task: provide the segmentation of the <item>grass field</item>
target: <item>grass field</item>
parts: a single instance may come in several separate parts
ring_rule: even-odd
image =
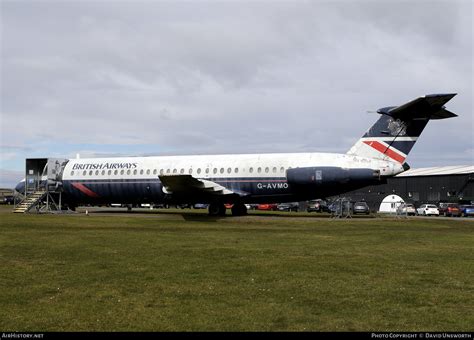
[[[217,219],[191,212],[132,214],[18,215],[2,208],[0,212],[0,330],[9,331],[474,331],[474,222],[465,220],[412,218],[408,219],[373,218],[369,219],[337,220],[310,217],[294,218],[255,215]]]

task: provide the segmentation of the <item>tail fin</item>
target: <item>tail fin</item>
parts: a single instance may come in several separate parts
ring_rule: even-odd
[[[377,112],[382,115],[377,122],[365,133],[346,154],[399,162],[397,163],[403,163],[430,119],[442,119],[456,117],[457,115],[445,109],[443,105],[453,98],[457,94],[433,94],[421,97],[400,106],[380,108]]]

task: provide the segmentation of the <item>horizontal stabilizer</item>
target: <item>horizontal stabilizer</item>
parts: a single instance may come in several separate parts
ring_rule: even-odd
[[[380,109],[376,112],[404,120],[421,118],[436,119],[442,119],[456,117],[457,115],[445,109],[443,106],[457,94],[433,94],[418,98],[400,106],[394,107],[388,107]]]

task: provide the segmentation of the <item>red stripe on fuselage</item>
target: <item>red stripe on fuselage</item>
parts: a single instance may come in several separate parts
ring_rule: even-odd
[[[362,142],[370,146],[376,150],[382,153],[396,161],[400,163],[404,162],[405,158],[388,147],[377,141],[364,141]]]
[[[72,186],[80,191],[90,197],[96,198],[100,197],[100,196],[82,184],[77,182],[75,182],[71,183]]]

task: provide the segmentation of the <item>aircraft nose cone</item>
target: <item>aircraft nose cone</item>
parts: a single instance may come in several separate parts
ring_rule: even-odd
[[[19,182],[15,187],[15,191],[19,192],[21,192],[19,193],[24,192],[25,186],[25,182],[23,181]]]

